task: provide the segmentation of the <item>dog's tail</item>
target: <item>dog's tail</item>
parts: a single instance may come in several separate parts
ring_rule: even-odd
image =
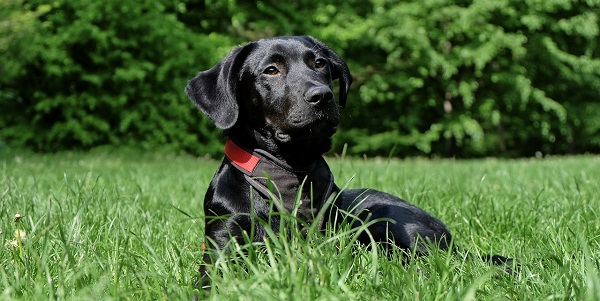
[[[484,262],[497,267],[502,267],[504,271],[508,274],[512,276],[517,276],[520,271],[521,267],[521,262],[517,259],[496,254],[476,255],[472,252],[463,248],[461,248],[455,245],[451,245],[451,250],[453,254],[460,254],[458,253],[466,254],[466,258],[471,258],[476,257]]]
[[[485,255],[480,257],[483,261],[496,266],[502,266],[505,272],[513,276],[517,276],[521,268],[521,262],[517,259],[495,254],[496,255]]]

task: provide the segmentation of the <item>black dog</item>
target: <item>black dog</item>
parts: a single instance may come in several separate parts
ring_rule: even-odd
[[[316,214],[332,194],[338,194],[328,216],[334,216],[342,211],[351,212],[362,221],[383,219],[367,228],[376,241],[393,243],[403,249],[426,253],[425,241],[447,249],[452,236],[443,223],[423,210],[397,197],[371,189],[341,190],[334,184],[332,174],[322,156],[331,146],[331,139],[341,119],[331,86],[333,80],[340,79],[339,106],[344,107],[352,78],[346,64],[341,57],[323,43],[309,36],[267,39],[234,48],[224,59],[212,68],[199,74],[191,80],[186,88],[187,95],[229,138],[225,147],[226,156],[211,182],[205,198],[206,235],[213,248],[223,248],[232,237],[242,242],[243,233],[253,233],[253,241],[261,241],[266,234],[262,223],[257,223],[255,219],[269,220],[276,230],[279,218],[272,214],[273,202],[277,204],[275,211],[296,211],[298,217],[308,223],[318,222],[321,228],[334,219],[314,220]],[[369,238],[364,234],[358,239],[368,244]],[[201,275],[205,277],[206,269],[205,264],[200,268]],[[302,202],[296,202],[298,192]],[[204,263],[211,264],[208,255]]]

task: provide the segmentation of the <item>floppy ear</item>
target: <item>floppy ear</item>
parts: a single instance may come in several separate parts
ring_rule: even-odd
[[[239,108],[236,96],[237,83],[241,76],[240,72],[245,59],[252,48],[253,42],[243,47],[237,47],[231,50],[223,60],[210,69],[202,72],[188,82],[185,92],[192,102],[205,114],[212,120],[216,127],[224,130],[230,128],[236,123],[239,113]]]
[[[320,48],[321,51],[323,51],[333,65],[332,76],[333,80],[338,79],[340,80],[339,98],[338,102],[341,107],[345,107],[346,102],[348,93],[353,80],[348,67],[344,60],[334,51],[322,42],[318,40],[311,36],[306,36],[306,38]]]

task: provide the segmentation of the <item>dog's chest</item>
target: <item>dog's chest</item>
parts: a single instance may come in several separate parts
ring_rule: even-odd
[[[238,171],[244,174],[245,179],[253,190],[257,192],[265,200],[274,202],[274,209],[281,212],[291,213],[306,221],[312,221],[329,197],[334,191],[335,187],[333,176],[325,160],[321,158],[311,166],[301,169],[294,170],[280,162],[264,151],[256,150],[249,152],[238,147],[233,142],[228,142],[224,164],[228,164]],[[248,191],[250,198],[253,192]]]

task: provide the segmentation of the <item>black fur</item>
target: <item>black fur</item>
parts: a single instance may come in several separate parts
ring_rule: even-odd
[[[321,42],[309,36],[273,38],[250,43],[242,47],[236,47],[220,62],[212,68],[199,74],[189,82],[185,93],[232,141],[251,152],[258,149],[271,155],[274,164],[297,175],[294,171],[311,169],[322,160],[322,154],[330,149],[332,137],[341,119],[331,86],[333,80],[340,80],[339,105],[343,107],[352,79],[348,67],[341,57]],[[386,219],[370,226],[369,230],[375,240],[386,242],[392,237],[394,244],[403,249],[425,253],[426,249],[422,242],[428,241],[444,249],[448,247],[452,235],[443,223],[423,210],[393,195],[370,189],[342,190],[335,186],[330,193],[339,193],[331,212],[333,216],[344,210],[356,215],[362,220]],[[272,217],[267,198],[251,186],[246,176],[226,157],[215,175],[206,194],[204,208],[206,216],[206,234],[211,248],[223,248],[232,237],[241,241],[243,231],[254,234],[254,241],[261,241],[265,233],[261,225],[253,222],[252,215],[266,220]],[[323,205],[324,199],[308,201],[309,209],[319,210]],[[310,184],[314,187],[328,185],[328,181],[316,180]],[[358,239],[368,244],[369,239],[365,236]],[[201,268],[201,274],[205,277],[206,270],[204,264]],[[326,173],[330,169],[321,167],[321,172]],[[205,265],[211,264],[207,255]],[[310,223],[310,216],[304,218]],[[313,179],[326,179],[321,176]],[[281,200],[288,203],[294,200]]]

